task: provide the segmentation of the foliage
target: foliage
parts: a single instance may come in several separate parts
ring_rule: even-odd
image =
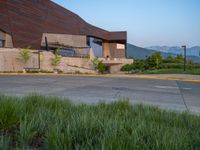
[[[166,69],[151,70],[146,70],[143,72],[140,73],[143,74],[189,74],[196,75],[200,75],[200,67],[196,69],[189,69],[189,68],[185,70],[184,72],[182,68],[180,69],[172,69],[174,68]]]
[[[31,58],[31,54],[30,47],[25,48],[21,49],[20,48],[19,56],[20,54],[20,59],[22,62],[22,63],[26,64],[29,60]]]
[[[167,74],[167,70],[165,69],[170,69],[170,71],[168,72],[174,71],[174,73],[176,73],[180,72],[181,69],[183,69],[183,64],[184,60],[183,55],[178,55],[174,57],[173,56],[169,56],[166,58],[164,58],[162,57],[160,52],[155,52],[157,53],[154,53],[150,56],[145,59],[146,60],[139,60],[135,59],[133,64],[127,64],[122,67],[121,70],[122,71],[129,73],[143,73],[162,72],[166,72]],[[181,72],[184,73],[199,74],[198,71],[195,71],[196,68],[197,70],[200,68],[200,64],[196,64],[191,61],[187,61],[186,69],[190,69],[189,70],[188,72]],[[161,70],[160,72],[159,70],[160,68]],[[165,70],[166,71],[161,71],[163,70]],[[175,70],[176,68],[177,70],[177,71]]]
[[[98,72],[103,74],[106,70],[106,66],[102,63],[104,61],[98,59],[100,58],[97,57],[92,60],[93,67],[94,65],[95,70],[99,71]]]
[[[121,70],[122,71],[129,72],[127,73],[134,72],[139,72],[145,69],[145,62],[142,60],[134,60],[134,63],[132,64],[127,64],[122,67]]]
[[[157,69],[161,68],[161,65],[163,60],[162,56],[160,52],[156,52],[154,53],[146,59],[146,60],[148,67],[148,68],[153,69]]]
[[[175,57],[175,63],[183,63],[184,62],[184,58],[182,54],[178,55]]]
[[[54,57],[52,58],[51,59],[52,62],[50,63],[54,66],[58,66],[61,62],[62,57],[59,55],[59,52],[60,48],[57,48],[54,53]]]
[[[167,149],[186,150],[199,149],[200,145],[199,140],[200,142],[200,117],[198,116],[187,113],[178,113],[169,111],[161,110],[156,107],[137,105],[131,106],[127,100],[122,100],[108,104],[102,103],[96,105],[76,104],[71,103],[69,100],[55,97],[47,97],[34,94],[26,97],[16,97],[0,96],[0,149],[6,150],[9,149],[58,149],[60,150],[71,149],[134,149],[138,150],[145,149]]]
[[[133,64],[124,64],[126,65],[122,66],[121,71],[122,71],[130,73],[131,70],[132,72],[133,68]]]

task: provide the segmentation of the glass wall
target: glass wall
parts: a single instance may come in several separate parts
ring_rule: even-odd
[[[3,47],[4,47],[5,39],[5,35],[1,30],[0,33],[0,48]]]
[[[102,41],[101,39],[93,38],[94,37],[89,37],[88,40],[87,45],[88,43],[88,47],[89,45],[93,50],[96,57],[103,57],[103,54]]]

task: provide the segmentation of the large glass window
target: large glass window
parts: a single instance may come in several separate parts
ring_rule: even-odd
[[[92,48],[96,57],[102,57],[103,55],[102,40],[100,39],[98,39],[90,37],[88,40],[87,44]]]

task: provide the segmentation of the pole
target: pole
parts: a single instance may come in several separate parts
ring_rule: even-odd
[[[186,55],[187,57],[186,52],[186,46],[185,45],[181,47],[184,49],[184,71],[186,71]]]
[[[49,49],[48,44],[47,37],[45,37],[45,43],[46,49],[48,52]]]

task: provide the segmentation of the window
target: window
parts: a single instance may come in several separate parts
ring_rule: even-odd
[[[0,40],[0,48],[4,47],[5,40],[4,42],[4,40]]]
[[[5,40],[4,33],[0,31],[0,47],[4,47]]]
[[[102,40],[101,39],[97,39],[95,38],[89,37],[89,44],[90,46],[93,50],[96,57],[102,57],[103,55]]]
[[[125,45],[123,44],[117,44],[117,49],[125,49]]]

